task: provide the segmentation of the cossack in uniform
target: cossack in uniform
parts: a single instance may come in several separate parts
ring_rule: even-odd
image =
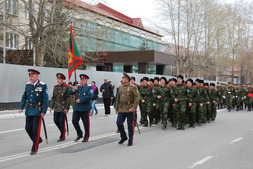
[[[60,130],[61,134],[59,138],[58,142],[63,141],[65,140],[66,130],[67,116],[64,111],[65,110],[69,110],[70,104],[70,96],[69,92],[70,86],[64,82],[60,85],[58,84],[54,86],[52,98],[50,104],[50,108],[53,109],[54,109],[54,122],[58,128]],[[56,76],[58,79],[62,79],[64,80],[67,78],[61,73],[57,73]]]
[[[37,153],[39,147],[39,143],[43,142],[42,141],[42,138],[40,136],[41,122],[42,120],[41,113],[46,114],[48,106],[48,92],[47,85],[39,80],[38,80],[34,83],[28,82],[25,87],[25,90],[23,94],[19,108],[19,109],[23,110],[26,104],[25,116],[26,114],[26,121],[25,128],[29,136],[33,142],[33,145],[31,151],[31,155],[33,155]],[[28,69],[29,76],[34,75],[39,75],[40,73],[39,71],[32,69]]]
[[[83,142],[87,142],[89,138],[90,134],[90,117],[91,103],[91,99],[92,99],[94,94],[92,86],[84,85],[80,85],[79,83],[77,90],[78,91],[70,90],[70,94],[76,94],[77,98],[75,100],[79,99],[80,101],[80,103],[75,102],[74,106],[74,110],[72,120],[72,122],[77,133],[77,138],[74,140],[77,141],[83,137],[83,133],[80,127],[79,122],[80,118],[81,118],[84,125],[85,130],[85,134],[83,140]],[[88,75],[82,74],[80,75],[80,79],[89,79]]]

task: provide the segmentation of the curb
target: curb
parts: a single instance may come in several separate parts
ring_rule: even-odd
[[[0,111],[0,120],[3,119],[9,119],[21,117],[25,117],[25,113],[10,113],[13,112],[17,112],[17,110],[8,110],[4,111]],[[96,105],[97,109],[104,109],[104,108],[103,104],[98,104]],[[53,115],[53,113],[50,113],[48,110],[46,114],[49,115]],[[69,111],[69,113],[73,113],[73,110],[72,107]],[[113,106],[110,106],[110,108],[113,108]],[[5,113],[7,114],[2,114],[1,116],[1,113]]]

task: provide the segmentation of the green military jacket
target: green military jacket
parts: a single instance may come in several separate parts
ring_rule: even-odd
[[[241,87],[237,87],[236,92],[236,96],[239,98],[243,98],[246,94],[246,90],[245,89]]]
[[[229,86],[227,90],[226,95],[228,97],[232,97],[236,96],[236,88],[233,86]]]
[[[152,97],[152,101],[151,102],[156,104],[157,106],[159,103],[159,99],[156,97],[160,95],[160,85],[154,85],[152,88],[152,92],[153,96]]]
[[[166,86],[165,84],[164,86],[160,86],[159,94],[161,97],[162,98],[157,100],[157,101],[162,102],[168,102],[168,104],[171,100],[172,96],[171,95],[171,91],[170,87]]]
[[[126,84],[128,85],[123,85],[119,88],[116,100],[116,103],[115,110],[122,113],[128,113],[131,108],[137,109],[140,99],[140,94],[138,90],[137,86],[136,86],[132,84]]]
[[[152,86],[148,85],[144,86],[142,86],[139,88],[140,96],[140,101],[143,100],[145,100],[145,102],[149,102],[149,104],[152,100],[152,94],[153,96],[152,91]]]
[[[197,95],[197,91],[196,88],[187,86],[186,92],[187,92],[188,101],[189,103],[196,102]]]
[[[196,89],[197,95],[196,99],[195,99],[197,103],[206,103],[209,99],[205,89],[201,87],[197,87]]]
[[[219,92],[215,89],[211,89],[213,90],[209,89],[209,100],[212,104],[213,102],[214,101],[219,102],[220,100],[219,96]]]
[[[185,85],[181,84],[177,84],[173,89],[173,92],[174,98],[178,100],[178,102],[183,101],[188,101],[187,94],[187,87]]]
[[[63,109],[69,110],[70,104],[70,93],[69,95],[70,86],[65,83],[61,84],[63,85],[56,85],[54,86],[52,98],[50,103],[50,107],[52,110],[53,108],[55,112],[62,112],[65,110]]]

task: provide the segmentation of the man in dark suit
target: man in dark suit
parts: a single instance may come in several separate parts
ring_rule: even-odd
[[[100,88],[100,92],[102,92],[103,100],[105,111],[105,116],[109,116],[110,114],[110,105],[113,98],[113,88],[111,84],[109,82],[107,78],[106,79],[105,77],[104,82],[101,86]]]

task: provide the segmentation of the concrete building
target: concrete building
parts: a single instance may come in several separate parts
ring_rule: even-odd
[[[126,71],[132,73],[136,73],[167,74],[170,69],[169,66],[174,64],[173,56],[164,52],[168,44],[162,41],[162,35],[152,30],[147,29],[142,23],[141,18],[131,18],[101,3],[94,5],[88,4],[79,0],[65,0],[63,4],[66,8],[72,10],[71,15],[69,19],[72,23],[74,28],[76,42],[82,55],[95,55],[100,58],[97,62],[86,60],[88,62],[87,67],[100,71],[108,71],[119,72]],[[22,2],[17,0],[6,0],[6,15],[13,24],[23,23],[24,27],[22,29],[27,31],[25,35],[6,27],[6,38],[5,45],[7,50],[22,50],[26,49],[29,50],[33,48],[31,41],[26,37],[30,35],[28,29],[29,16],[28,12]],[[132,58],[127,59],[123,62],[119,62],[124,55],[118,51],[124,51],[123,53],[131,53]],[[3,36],[0,36],[1,41],[0,46],[2,49],[4,45],[3,40]],[[146,55],[148,57],[152,56],[154,60],[145,60]],[[113,61],[111,58],[113,52],[115,52]],[[140,49],[144,51],[147,50],[150,52],[139,52]],[[161,58],[171,58],[166,60]],[[4,28],[2,24],[0,28]],[[3,12],[1,16],[3,17]],[[141,60],[137,58],[142,58]]]

